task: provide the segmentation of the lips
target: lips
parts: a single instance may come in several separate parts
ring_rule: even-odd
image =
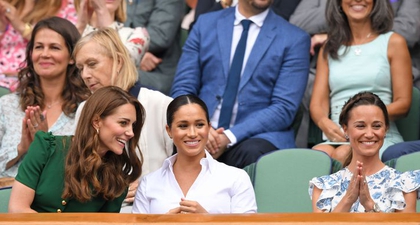
[[[355,12],[360,12],[364,10],[365,8],[365,6],[361,5],[355,5],[351,6],[352,10],[357,11]]]
[[[198,145],[200,141],[199,140],[196,140],[192,141],[187,141],[183,142],[188,146],[192,146],[190,147],[197,146]]]

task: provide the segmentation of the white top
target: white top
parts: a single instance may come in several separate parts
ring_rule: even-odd
[[[263,24],[265,19],[268,15],[269,9],[268,9],[261,13],[247,18],[240,13],[237,6],[235,12],[235,17],[233,31],[232,43],[231,48],[230,63],[232,63],[235,52],[240,39],[242,34],[243,28],[241,21],[247,19],[253,21],[250,25],[248,33],[246,49],[245,50],[244,59],[242,67],[241,77],[243,73],[252,49],[254,45]],[[213,127],[218,127],[218,123],[220,115],[222,103],[221,101],[220,103],[216,108],[214,113],[211,118],[211,123]],[[229,130],[223,131],[230,141],[229,147],[236,144],[237,140],[236,136]],[[236,98],[234,105],[230,123],[230,127],[234,126],[238,109],[238,103]]]
[[[206,157],[201,159],[202,170],[185,197],[175,178],[173,171],[173,165],[176,160],[177,154],[165,160],[163,166],[158,170],[149,174],[141,179],[140,185],[136,193],[132,213],[159,214],[163,214],[174,208],[178,207],[182,197],[188,200],[197,201],[208,213],[256,213],[257,208],[253,186],[248,175],[244,170],[227,165],[214,160],[210,154],[206,150]]]
[[[160,168],[163,162],[168,156],[172,155],[173,149],[173,143],[166,131],[166,111],[169,104],[172,100],[172,98],[165,95],[158,91],[151,90],[146,88],[141,88],[138,97],[138,99],[144,108],[146,116],[140,137],[139,144],[143,157],[142,176],[154,171]],[[75,121],[78,121],[85,103],[84,101],[77,109]]]

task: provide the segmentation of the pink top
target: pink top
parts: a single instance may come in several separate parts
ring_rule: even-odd
[[[24,39],[18,31],[17,31],[9,24],[4,34],[0,38],[0,75],[7,74],[17,74],[18,69],[22,66],[19,65],[25,60],[25,52],[28,41]],[[75,25],[77,21],[77,14],[74,5],[73,0],[62,0],[62,7],[56,16],[67,19]]]

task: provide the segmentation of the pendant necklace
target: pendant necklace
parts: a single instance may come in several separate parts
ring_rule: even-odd
[[[57,101],[51,104],[45,104],[47,108],[47,109],[51,109],[52,107],[53,106],[59,103],[61,103],[61,100]]]
[[[362,50],[359,45],[363,44],[362,42],[366,40],[371,36],[371,31],[361,43],[354,47],[354,52],[356,56],[357,56],[361,55],[362,51]]]

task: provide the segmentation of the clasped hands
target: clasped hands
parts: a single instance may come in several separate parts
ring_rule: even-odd
[[[215,130],[214,128],[210,128],[208,140],[206,146],[207,151],[211,154],[214,159],[218,158],[225,152],[230,141],[224,133],[224,128],[219,128]]]
[[[42,112],[39,106],[28,106],[26,110],[25,111],[25,116],[22,121],[22,131],[21,140],[18,146],[18,154],[21,155],[25,154],[27,151],[34,138],[36,132],[40,130],[47,132],[48,130],[48,122],[46,116],[46,111]]]
[[[179,214],[198,213],[208,213],[198,202],[190,200],[184,199],[186,198],[181,198],[181,202],[179,204],[180,206],[175,208],[168,211],[167,214]]]
[[[353,175],[349,185],[346,193],[343,199],[351,207],[358,198],[360,203],[364,207],[366,211],[369,211],[373,209],[374,205],[375,204],[370,195],[368,184],[365,178],[365,173],[363,167],[363,163],[358,161],[357,162],[357,166],[356,171]]]

